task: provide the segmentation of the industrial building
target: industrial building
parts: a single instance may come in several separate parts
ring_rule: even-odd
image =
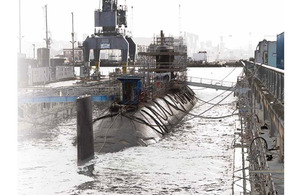
[[[264,40],[259,42],[256,48],[254,56],[255,56],[255,62],[271,66],[277,68],[284,69],[284,32],[278,35],[277,36],[277,41],[267,41],[265,38]]]
[[[199,51],[198,53],[194,53],[193,56],[194,61],[208,62],[207,61],[207,51]]]
[[[75,63],[82,63],[83,61],[83,50],[80,48],[74,48],[74,59]],[[73,62],[73,53],[72,55],[73,49],[71,48],[65,48],[67,49],[63,49],[63,55],[66,59],[66,61],[72,64]]]
[[[276,59],[276,64],[277,68],[283,69],[284,71],[284,32],[278,35],[277,36],[277,46],[276,50],[277,54]]]
[[[258,63],[266,64],[271,66],[276,67],[276,42],[272,41],[268,41],[264,39],[264,40],[259,42],[256,48],[255,53],[255,62]]]
[[[37,48],[37,59],[30,59],[23,55],[18,55],[18,87],[24,87],[45,84],[52,82],[60,81],[62,80],[74,78],[74,66],[65,63],[67,57],[61,56],[50,59],[50,50],[46,48]]]

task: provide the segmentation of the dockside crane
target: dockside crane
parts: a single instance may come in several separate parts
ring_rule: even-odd
[[[84,55],[84,64],[81,68],[80,74],[81,78],[88,78],[90,75],[90,67],[95,65],[97,73],[99,73],[100,63],[99,56],[100,58],[100,51],[103,50],[116,49],[121,50],[121,61],[123,73],[127,73],[127,67],[129,62],[134,62],[136,53],[136,45],[132,38],[127,35],[125,29],[122,33],[122,27],[127,28],[127,18],[126,14],[127,10],[127,5],[118,5],[118,0],[102,0],[102,9],[100,9],[101,6],[99,2],[99,8],[94,12],[94,16],[95,24],[94,22],[95,32],[91,36],[87,37],[82,46]],[[93,50],[94,56],[94,62],[90,61],[90,50]]]

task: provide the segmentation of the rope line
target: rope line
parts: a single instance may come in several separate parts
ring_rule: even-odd
[[[117,118],[120,114],[121,113],[118,113],[113,121],[110,126],[107,130],[104,138],[104,141],[99,151],[97,152],[100,153],[106,143],[107,139],[107,134],[116,120]]]

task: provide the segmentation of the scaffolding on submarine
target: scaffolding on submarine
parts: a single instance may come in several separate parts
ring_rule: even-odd
[[[134,66],[137,68],[137,73],[142,79],[143,87],[148,96],[152,99],[163,96],[169,91],[177,91],[181,89],[186,86],[187,75],[186,74],[187,67],[186,63],[187,57],[187,49],[186,45],[184,45],[182,37],[176,39],[172,36],[166,37],[165,36],[162,30],[159,36],[154,37],[154,41],[147,47],[146,51],[137,53],[139,56]]]

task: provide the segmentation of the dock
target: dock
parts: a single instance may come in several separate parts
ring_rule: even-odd
[[[284,71],[266,65],[247,61],[243,61],[244,71],[245,75],[238,78],[236,89],[236,95],[238,99],[239,118],[235,141],[235,155],[240,155],[242,158],[238,165],[234,169],[234,181],[233,188],[242,188],[243,194],[284,194],[284,95]],[[237,184],[239,180],[243,182]],[[243,173],[238,174],[239,171]]]

